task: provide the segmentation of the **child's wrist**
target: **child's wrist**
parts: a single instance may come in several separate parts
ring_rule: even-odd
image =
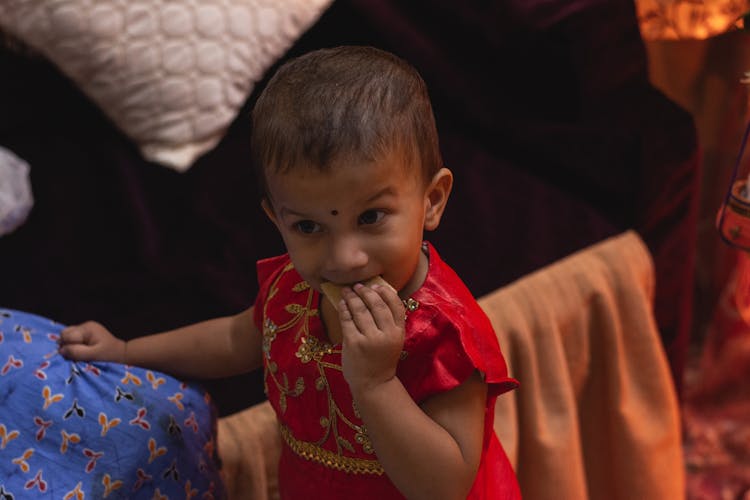
[[[384,390],[387,391],[387,387],[398,381],[398,378],[394,375],[392,377],[378,381],[369,380],[361,382],[357,384],[349,384],[352,395],[355,400],[376,399],[380,397],[379,393]]]

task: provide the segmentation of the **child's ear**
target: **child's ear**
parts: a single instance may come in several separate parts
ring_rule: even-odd
[[[447,168],[443,167],[435,174],[427,188],[425,195],[425,219],[424,228],[427,230],[433,230],[437,228],[439,224],[444,211],[452,188],[453,178],[452,172]]]
[[[271,204],[268,199],[269,198],[264,197],[261,202],[262,209],[263,209],[269,219],[278,227],[278,222],[275,213]]]

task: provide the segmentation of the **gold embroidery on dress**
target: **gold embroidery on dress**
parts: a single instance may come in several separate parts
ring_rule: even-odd
[[[280,428],[282,437],[292,451],[304,459],[312,461],[333,469],[353,474],[365,474],[382,475],[384,471],[378,460],[370,460],[343,456],[322,448],[312,443],[300,441],[295,438],[287,427],[281,425]]]
[[[355,441],[362,446],[363,450],[367,453],[372,455],[374,452],[374,448],[372,447],[372,443],[367,433],[366,427],[363,425],[360,432],[355,435]]]
[[[278,328],[270,319],[266,319],[263,325],[263,338],[262,349],[266,357],[270,359],[270,348],[272,343],[276,336],[276,332]]]
[[[287,407],[287,397],[296,397],[303,393],[305,388],[304,380],[300,376],[295,382],[292,389],[286,374],[281,374],[281,381],[278,375],[278,366],[271,358],[271,345],[279,333],[290,329],[299,323],[301,318],[305,318],[301,325],[306,329],[308,323],[305,316],[317,314],[317,309],[311,308],[312,294],[308,294],[306,307],[300,304],[290,304],[285,308],[287,312],[294,315],[289,321],[282,325],[277,325],[268,317],[266,309],[271,297],[275,296],[278,292],[278,282],[285,272],[294,268],[290,262],[270,287],[268,297],[264,305],[264,315],[262,348],[267,361],[264,373],[264,391],[268,394],[269,377],[279,391],[279,407],[284,414]],[[309,290],[309,285],[304,286],[298,282],[297,286],[301,291]],[[296,335],[299,336],[304,332],[300,331]]]
[[[290,313],[293,314],[299,314],[304,312],[305,311],[305,307],[299,304],[293,303],[285,306],[285,310]]]
[[[411,297],[403,300],[403,303],[407,311],[408,312],[412,312],[419,308],[420,303]]]
[[[302,363],[307,363],[313,360],[320,362],[324,355],[332,354],[334,351],[332,347],[329,343],[321,343],[316,338],[311,336],[312,337],[303,337],[295,356],[300,359]]]
[[[378,461],[344,456],[344,450],[350,453],[356,453],[355,445],[341,435],[339,429],[341,425],[353,430],[355,443],[367,454],[374,454],[374,450],[365,426],[354,423],[342,412],[334,399],[326,374],[326,370],[342,371],[341,365],[326,361],[327,356],[342,353],[340,348],[335,349],[330,343],[321,341],[310,333],[309,318],[319,315],[319,310],[313,306],[314,292],[305,280],[292,286],[292,291],[301,294],[306,292],[307,296],[296,302],[285,305],[284,310],[293,316],[284,325],[276,325],[269,319],[265,320],[263,332],[263,350],[267,360],[264,381],[266,389],[270,379],[279,391],[279,407],[283,414],[286,410],[288,397],[298,397],[305,389],[304,379],[300,378],[296,381],[294,389],[290,388],[286,374],[279,374],[277,365],[271,358],[271,345],[279,333],[291,330],[295,332],[294,343],[299,342],[295,355],[303,364],[314,362],[318,373],[314,385],[317,391],[326,391],[328,413],[319,417],[319,422],[323,432],[320,438],[315,442],[300,441],[293,436],[291,430],[282,425],[282,436],[293,451],[304,458],[334,469],[357,474],[382,474],[383,470]],[[279,292],[278,284],[282,276],[294,268],[291,263],[284,267],[283,271],[271,286],[264,307],[264,317],[268,318],[267,309],[270,299]],[[410,298],[405,304],[408,312],[416,310],[420,304]],[[332,438],[336,446],[336,452],[321,447]],[[361,419],[358,409],[353,404],[353,413],[356,418]],[[406,353],[402,353],[402,360]]]

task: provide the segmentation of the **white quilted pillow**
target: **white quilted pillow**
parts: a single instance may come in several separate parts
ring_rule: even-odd
[[[89,96],[137,144],[146,158],[181,171],[187,170],[199,156],[216,145],[264,72],[316,21],[333,0],[0,0],[0,26],[49,58]]]

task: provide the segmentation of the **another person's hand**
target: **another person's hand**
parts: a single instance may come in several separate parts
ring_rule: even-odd
[[[393,289],[378,285],[371,287],[358,284],[351,288],[342,289],[342,300],[337,307],[341,323],[343,340],[342,349],[342,370],[353,394],[370,389],[395,377],[397,365],[403,348],[405,333],[405,309],[401,300]]]
[[[121,363],[126,363],[126,342],[117,338],[103,326],[97,322],[89,321],[78,325],[70,326],[62,330],[59,343],[59,352],[66,358],[78,361],[109,361]]]

